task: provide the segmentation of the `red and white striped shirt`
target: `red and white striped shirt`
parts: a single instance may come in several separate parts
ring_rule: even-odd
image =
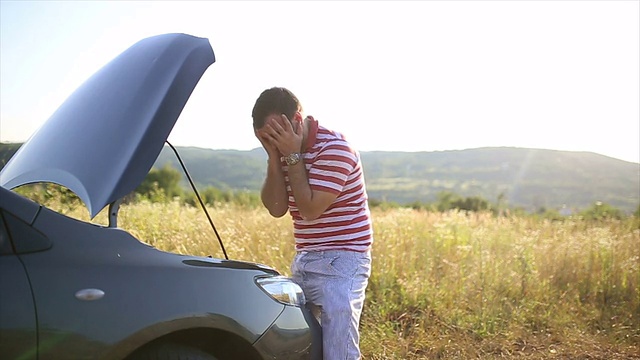
[[[306,149],[303,155],[310,186],[313,191],[323,191],[337,194],[337,198],[320,217],[314,220],[306,220],[301,217],[290,186],[287,166],[283,162],[283,167],[289,199],[289,211],[294,223],[294,234],[297,251],[349,250],[362,252],[370,250],[373,240],[372,224],[368,205],[363,170],[358,152],[351,147],[341,134],[319,126],[317,121],[309,116],[310,126]]]

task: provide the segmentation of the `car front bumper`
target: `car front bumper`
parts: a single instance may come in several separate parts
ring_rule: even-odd
[[[279,317],[270,327],[258,340],[254,345],[257,351],[266,359],[280,359],[301,360],[305,359],[318,360],[322,359],[322,334],[320,325],[307,308],[300,308],[293,306],[285,306],[285,308]]]

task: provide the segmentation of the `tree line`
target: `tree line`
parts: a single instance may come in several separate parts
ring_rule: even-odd
[[[438,194],[436,201],[430,203],[417,201],[404,204],[372,198],[369,199],[369,207],[387,210],[402,208],[410,208],[422,211],[445,212],[454,210],[472,213],[477,212],[489,212],[497,216],[513,215],[518,216],[532,216],[552,220],[562,220],[576,216],[582,219],[595,221],[615,219],[619,220],[629,216],[623,211],[603,202],[595,202],[589,207],[580,211],[566,213],[557,209],[539,208],[535,213],[519,208],[509,207],[504,200],[505,196],[501,194],[495,203],[487,200],[480,196],[462,196],[452,192],[445,191]],[[124,198],[124,204],[145,201],[160,203],[176,201],[189,206],[200,206],[200,200],[207,206],[214,207],[229,204],[251,207],[262,206],[258,191],[241,190],[222,190],[213,186],[197,188],[199,199],[193,190],[183,188],[180,183],[182,177],[181,173],[169,165],[163,167],[151,169],[141,184],[131,193]],[[70,190],[54,184],[37,184],[20,187],[17,191],[23,195],[41,204],[47,204],[54,200],[60,207],[71,209],[80,204],[80,199]],[[640,203],[637,209],[632,215],[640,220]]]
[[[497,202],[493,203],[479,196],[461,196],[452,192],[441,192],[434,203],[415,202],[403,204],[375,199],[369,199],[369,205],[373,208],[383,208],[387,209],[407,207],[419,210],[443,212],[454,210],[470,212],[491,212],[496,215],[512,214],[517,215],[532,215],[555,220],[563,219],[570,215],[576,215],[588,220],[621,219],[626,217],[623,211],[605,203],[596,202],[588,208],[576,213],[563,213],[557,209],[540,208],[535,214],[531,214],[520,208],[508,208],[504,202],[505,194],[498,196]],[[158,169],[152,169],[141,184],[134,192],[133,197],[138,200],[146,200],[154,202],[177,201],[193,206],[200,203],[192,190],[183,188],[180,183],[182,177],[180,172],[168,165]],[[221,190],[211,185],[198,190],[201,199],[206,205],[214,207],[218,204],[229,203],[245,206],[261,206],[259,193],[245,190],[243,191]],[[640,204],[634,216],[640,217]]]
[[[362,152],[367,176],[367,189],[372,205],[396,206],[445,210],[450,208],[478,211],[489,209],[501,213],[518,211],[529,214],[553,214],[555,210],[563,217],[594,205],[599,200],[623,211],[625,216],[634,213],[638,207],[638,165],[594,154],[534,149],[502,148],[481,148],[457,151],[407,153],[385,152]],[[209,204],[218,201],[258,202],[256,196],[249,196],[259,191],[263,178],[265,154],[261,151],[214,150],[185,147],[180,149],[183,160],[193,170],[191,174]],[[180,191],[186,187],[184,176],[175,187],[165,180],[165,176],[176,179],[181,177],[165,172],[153,174],[168,164],[179,170],[173,153],[165,148],[161,152],[149,177],[162,175],[154,180],[163,191],[153,191],[153,180],[144,185],[149,188],[137,191],[156,198],[164,196],[171,198],[177,196],[185,201],[193,202],[195,198],[191,190]],[[21,144],[0,144],[0,165],[4,165]]]

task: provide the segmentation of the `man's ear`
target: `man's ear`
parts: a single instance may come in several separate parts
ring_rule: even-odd
[[[296,112],[292,121],[293,128],[296,133],[298,132],[298,128],[303,126],[303,119],[301,114],[298,110],[298,112]]]

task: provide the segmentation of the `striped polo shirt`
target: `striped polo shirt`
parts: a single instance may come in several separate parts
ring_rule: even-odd
[[[301,217],[295,202],[289,181],[286,163],[282,162],[289,199],[289,210],[294,222],[294,234],[297,251],[349,250],[362,252],[370,250],[373,240],[373,233],[363,173],[359,153],[353,149],[341,134],[318,125],[316,120],[309,116],[310,128],[303,158],[307,171],[310,186],[313,191],[322,191],[334,193],[337,197],[324,213],[315,220],[306,220]]]

